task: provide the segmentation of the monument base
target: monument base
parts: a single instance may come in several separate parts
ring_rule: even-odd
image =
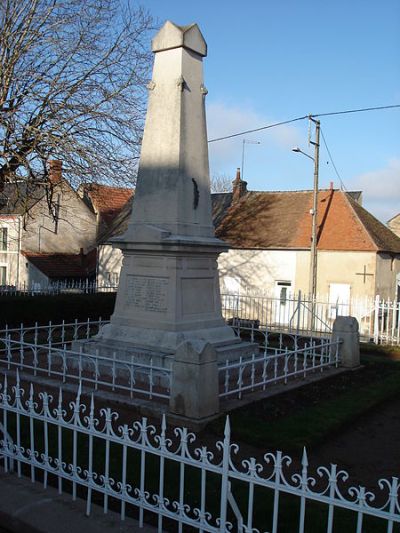
[[[81,351],[85,353],[118,360],[148,364],[151,359],[153,365],[163,368],[170,368],[179,345],[185,342],[193,340],[205,341],[201,330],[178,332],[156,330],[138,330],[134,332],[137,328],[129,328],[130,332],[129,338],[121,336],[119,341],[114,338],[94,337],[88,340],[74,341],[72,347],[73,351]],[[211,344],[216,349],[218,363],[233,362],[241,358],[246,359],[258,354],[259,348],[257,343],[243,342],[238,338],[233,341]],[[207,342],[209,342],[210,329],[204,330],[207,335]],[[169,342],[169,348],[166,350],[166,338]],[[149,337],[152,341],[150,346]],[[136,332],[137,336],[132,337]]]

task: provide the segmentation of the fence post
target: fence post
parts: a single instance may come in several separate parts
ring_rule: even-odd
[[[231,434],[229,416],[227,416],[225,425],[224,434],[223,447],[222,470],[221,482],[220,499],[220,521],[219,525],[221,533],[226,531],[227,508],[228,500],[229,468],[229,464],[231,445],[230,447]]]
[[[380,302],[380,296],[376,294],[374,309],[374,324],[373,331],[374,343],[377,344],[379,343],[379,322]]]
[[[178,346],[175,356],[172,369],[172,378],[169,411],[171,415],[187,418],[194,422],[202,423],[219,412],[218,368],[217,363],[217,355],[215,349],[208,343],[193,340],[184,342]]]
[[[332,332],[332,342],[341,341],[339,348],[339,355],[341,366],[347,368],[354,368],[360,366],[360,350],[359,327],[357,319],[355,317],[345,316],[338,316],[334,322]]]

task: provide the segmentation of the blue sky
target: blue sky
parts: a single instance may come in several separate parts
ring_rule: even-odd
[[[400,104],[400,2],[396,0],[326,0],[263,0],[241,2],[222,0],[196,2],[188,0],[144,0],[143,4],[162,24],[167,18],[178,24],[197,22],[208,44],[208,57],[204,59],[205,81],[208,90],[207,103],[208,134],[209,139],[312,113],[321,113],[375,106]],[[334,161],[347,190],[363,190],[365,207],[381,220],[386,221],[400,211],[400,109],[388,110],[321,118],[321,127]],[[313,167],[312,161],[290,150],[295,144],[312,154],[312,147],[307,147],[308,120],[246,136],[247,140],[260,141],[259,145],[246,144],[244,176],[250,190],[312,189]],[[243,138],[210,144],[210,175],[227,175],[234,178],[236,168],[241,166]],[[339,180],[321,142],[320,163],[320,187],[325,188],[331,181],[339,188]]]

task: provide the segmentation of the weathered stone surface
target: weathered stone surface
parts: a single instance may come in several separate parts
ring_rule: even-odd
[[[217,264],[218,253],[227,249],[226,245],[214,236],[212,219],[204,95],[202,58],[206,53],[206,44],[196,24],[181,27],[167,21],[153,41],[155,56],[152,82],[149,86],[149,101],[136,189],[131,219],[126,233],[114,243],[123,251],[124,257],[115,309],[109,325],[103,328],[98,338],[102,343],[119,341],[167,353],[174,353],[179,345],[186,340],[199,340],[210,343],[216,347],[241,343],[222,319]]]
[[[219,413],[217,354],[215,350],[210,344],[199,341],[186,342],[179,346],[176,352],[173,365],[170,405],[170,414],[199,421],[207,419]]]
[[[332,341],[342,340],[339,350],[341,361],[341,366],[348,368],[354,368],[360,366],[360,346],[359,325],[356,318],[349,316],[338,316],[335,320],[332,331]]]

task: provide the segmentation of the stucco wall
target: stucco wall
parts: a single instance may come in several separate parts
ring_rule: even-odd
[[[21,219],[17,216],[4,215],[0,217],[0,228],[7,228],[7,250],[4,251],[0,250],[0,266],[6,266],[7,270],[6,276],[8,285],[16,285],[20,280],[19,272],[20,268],[20,259],[18,241],[19,230]]]
[[[272,293],[275,287],[275,282],[280,281],[291,281],[293,291],[296,274],[296,251],[260,250],[237,250],[231,249],[226,253],[220,254],[218,263],[221,285],[221,291],[229,289],[230,280],[226,278],[234,278],[242,289]]]
[[[121,250],[114,248],[108,244],[98,246],[98,259],[97,282],[100,287],[104,285],[118,283],[123,258]]]
[[[387,225],[388,225],[389,229],[395,233],[396,235],[400,237],[400,214],[394,218],[389,221]]]
[[[96,217],[67,183],[63,183],[54,189],[54,199],[56,203],[59,195],[60,205],[58,226],[50,213],[45,199],[41,200],[32,210],[26,221],[26,231],[23,232],[21,248],[26,251],[48,253],[65,253],[78,254],[83,247],[84,253],[94,246],[96,239]]]
[[[361,297],[374,297],[376,293],[375,291],[376,281],[376,254],[373,252],[346,252],[320,251],[318,254],[318,275],[317,292],[322,295],[329,294],[330,284],[335,283],[350,284],[350,296],[358,298]],[[365,265],[366,274],[373,274],[365,276],[365,283],[363,274]]]
[[[400,270],[400,256],[393,256],[393,255],[381,253],[377,255],[377,292],[383,299],[396,299],[397,293],[397,286]]]

